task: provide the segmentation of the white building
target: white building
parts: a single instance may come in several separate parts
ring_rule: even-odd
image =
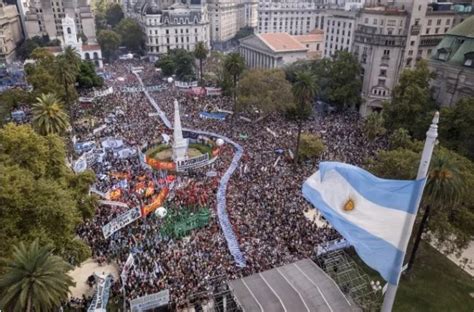
[[[61,46],[47,47],[45,48],[55,55],[61,54],[65,47],[70,46],[74,48],[79,54],[82,60],[92,61],[97,67],[102,68],[103,66],[102,58],[102,54],[99,44],[83,44],[82,40],[78,36],[75,20],[67,15],[62,20],[62,29],[64,29],[63,37],[61,39]]]
[[[249,36],[240,40],[239,53],[245,60],[247,67],[252,68],[262,68],[266,69],[279,68],[297,61],[306,60],[315,52],[317,44],[315,39],[311,39],[306,36],[292,36],[287,33],[267,33],[263,34],[257,34]],[[318,44],[322,48],[322,42]],[[309,41],[315,43],[310,45]],[[320,34],[319,38],[324,38]]]
[[[357,11],[350,11],[330,9],[326,11],[325,40],[324,56],[329,57],[335,54],[336,51],[342,50],[351,52],[354,41],[354,37],[356,24]]]
[[[210,21],[211,37],[211,43],[214,48],[225,48],[233,37],[234,38],[239,30],[245,27],[249,27],[256,28],[257,24],[257,12],[258,0],[209,0],[208,7]]]
[[[18,45],[23,39],[23,35],[21,29],[20,17],[15,5],[8,5],[0,4],[0,63],[11,63],[15,56],[15,52]]]
[[[50,39],[61,39],[63,35],[62,19],[67,15],[73,18],[79,35],[83,35],[87,38],[87,42],[92,43],[96,43],[96,31],[94,18],[89,4],[87,0],[79,0],[75,1],[67,0],[36,0],[29,3],[30,7],[25,17],[25,32],[27,37],[31,38],[35,36],[41,36],[48,35]]]
[[[279,1],[273,0],[260,0],[258,8],[258,33],[269,33],[284,32],[293,35],[301,35],[306,34],[316,28],[324,29],[324,9],[326,8],[325,1],[321,0],[283,0]]]
[[[135,4],[134,13],[131,16],[138,20],[146,35],[146,49],[149,56],[155,59],[158,55],[167,53],[169,50],[178,48],[193,51],[197,42],[203,42],[210,48],[210,28],[206,0],[197,0],[177,1],[171,4],[170,1],[150,0],[146,0]]]

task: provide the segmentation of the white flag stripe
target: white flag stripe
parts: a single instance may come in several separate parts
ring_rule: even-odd
[[[319,171],[307,180],[307,184],[316,191],[320,193],[322,198],[328,206],[348,221],[374,236],[386,241],[398,249],[403,246],[402,241],[408,239],[407,235],[401,235],[400,231],[407,218],[414,218],[414,215],[398,210],[392,209],[378,205],[366,199],[352,187],[350,183],[346,180],[335,170],[327,171],[322,184]],[[355,208],[351,211],[343,211],[344,204],[350,199],[354,200]]]

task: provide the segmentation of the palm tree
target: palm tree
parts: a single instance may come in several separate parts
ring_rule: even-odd
[[[443,212],[441,210],[452,209],[458,203],[464,190],[463,180],[459,171],[453,160],[446,155],[439,155],[435,154],[428,176],[427,182],[424,193],[426,198],[424,199],[425,205],[423,215],[418,228],[410,257],[408,262],[407,273],[413,268],[416,256],[423,233],[424,233],[429,222],[429,217]],[[435,208],[432,213],[431,208]]]
[[[51,93],[43,94],[37,98],[37,103],[33,104],[32,109],[32,113],[33,117],[32,120],[33,126],[40,134],[45,135],[52,134],[50,133],[60,134],[64,133],[69,126],[68,116],[67,115],[62,108],[61,102],[57,99],[55,95]]]
[[[204,42],[201,41],[197,43],[195,47],[194,54],[195,58],[199,60],[200,74],[200,85],[203,86],[204,86],[203,79],[203,62],[207,57],[208,52],[209,52]]]
[[[296,73],[296,79],[293,85],[292,89],[293,93],[296,103],[296,111],[295,111],[298,128],[297,140],[295,152],[295,164],[298,162],[299,154],[300,139],[301,135],[303,120],[308,108],[311,104],[316,95],[317,89],[317,85],[315,76],[308,70],[304,70]]]
[[[62,55],[68,62],[71,66],[72,69],[76,71],[79,71],[80,66],[81,62],[81,58],[80,55],[75,48],[71,46],[67,46],[64,50]]]
[[[45,246],[40,246],[38,240],[36,240],[27,247],[22,241],[18,246],[14,246],[13,257],[10,259],[1,259],[0,263],[3,274],[0,278],[0,305],[7,311],[53,311],[59,307],[62,301],[67,299],[70,287],[75,285],[72,279],[66,272],[73,268],[61,258],[52,254],[49,247]]]
[[[61,55],[57,57],[56,62],[58,76],[59,82],[63,85],[64,89],[64,99],[66,106],[70,108],[73,105],[70,105],[70,87],[75,83],[77,78],[78,70],[76,69],[74,64],[69,62],[65,55]]]
[[[240,54],[236,52],[227,55],[224,62],[224,68],[233,78],[233,108],[234,114],[235,116],[236,108],[236,102],[237,82],[238,80],[245,68],[245,64],[244,60]]]

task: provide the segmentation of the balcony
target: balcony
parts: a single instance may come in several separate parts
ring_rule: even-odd
[[[421,25],[412,25],[411,30],[411,35],[419,35],[421,30]]]

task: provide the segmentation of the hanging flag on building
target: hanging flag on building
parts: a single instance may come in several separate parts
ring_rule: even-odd
[[[358,254],[366,264],[380,273],[383,278],[392,284],[397,284],[405,253],[405,247],[410,237],[410,233],[405,233],[403,229],[407,221],[413,222],[416,216],[417,206],[417,201],[423,189],[425,179],[415,180],[395,180],[381,179],[358,167],[338,162],[322,162],[318,171],[305,181],[303,185],[303,196],[319,210],[328,221],[356,250]]]

